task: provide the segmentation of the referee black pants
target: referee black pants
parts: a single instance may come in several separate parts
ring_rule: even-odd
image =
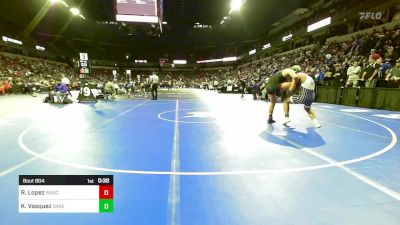
[[[157,100],[158,90],[158,84],[152,84],[151,90],[152,98],[153,100]]]

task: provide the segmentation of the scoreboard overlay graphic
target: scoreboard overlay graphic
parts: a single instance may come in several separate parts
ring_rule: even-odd
[[[114,206],[113,202],[114,196],[113,179],[113,175],[99,176],[71,175],[19,175],[19,212],[22,213],[108,213],[113,212]]]

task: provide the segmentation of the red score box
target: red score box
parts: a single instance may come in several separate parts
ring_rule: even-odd
[[[99,198],[102,199],[113,199],[114,196],[113,191],[113,185],[100,185],[99,188]]]

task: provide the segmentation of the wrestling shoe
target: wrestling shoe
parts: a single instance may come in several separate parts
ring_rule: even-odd
[[[282,125],[286,126],[289,122],[291,122],[290,118],[289,117],[285,117],[284,122],[283,120]]]
[[[321,124],[316,120],[314,120],[312,121],[315,128],[320,128],[321,126]]]
[[[269,124],[275,123],[276,121],[271,118],[269,118],[267,122]]]

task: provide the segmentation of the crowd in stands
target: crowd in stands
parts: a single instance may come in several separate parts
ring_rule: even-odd
[[[241,82],[245,83],[249,92],[260,93],[267,79],[282,69],[296,65],[300,65],[304,71],[313,77],[318,85],[344,87],[381,87],[400,88],[400,27],[396,26],[391,30],[374,31],[372,35],[358,35],[350,41],[339,43],[334,42],[312,49],[305,49],[277,55],[229,69],[220,69],[208,71],[157,71],[162,81],[161,86],[170,87],[183,87],[212,89],[222,91],[238,90]],[[66,64],[52,62],[34,58],[22,57],[14,55],[0,54],[0,95],[11,93],[33,93],[43,90],[53,90],[65,76],[70,80],[69,89],[79,89],[81,83],[76,69]],[[140,86],[146,86],[146,81],[151,71],[132,71],[131,77],[121,74],[114,75],[111,68],[93,69],[87,81],[92,87],[103,88],[106,83],[112,80],[121,89],[128,87],[133,90],[140,90]]]
[[[356,36],[350,41],[339,43],[327,43],[322,47],[315,49],[305,49],[266,58],[266,59],[240,66],[237,70],[230,71],[231,74],[219,76],[220,80],[217,82],[226,84],[232,82],[238,86],[240,79],[245,79],[247,84],[256,88],[260,87],[264,81],[281,69],[288,68],[294,65],[300,65],[306,73],[312,76],[315,80],[317,85],[323,86],[352,87],[382,87],[399,88],[400,84],[400,76],[399,72],[400,64],[400,27],[398,26],[391,30],[376,31],[371,35],[366,34]]]
[[[63,77],[74,77],[73,69],[66,64],[63,64],[32,58],[4,55],[0,55],[0,90],[4,90],[1,94],[12,93],[33,93],[42,90],[49,90],[56,86],[60,82]]]

